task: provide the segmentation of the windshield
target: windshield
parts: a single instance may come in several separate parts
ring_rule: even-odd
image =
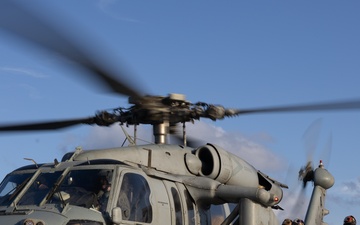
[[[22,197],[18,203],[18,205],[39,205],[45,197],[49,192],[50,190],[54,188],[54,185],[59,178],[63,171],[56,171],[58,172],[54,172],[42,173],[38,176],[25,193]]]
[[[36,179],[31,179],[35,173],[10,174],[6,177],[0,186],[0,206],[8,206],[13,202],[15,198],[24,188],[26,186],[27,188],[16,205],[20,206],[25,205],[38,205],[46,203],[53,204],[69,204],[83,207],[96,209],[103,212],[105,211],[109,195],[113,170],[95,169],[83,169],[81,170],[71,170],[66,174],[62,175],[65,171],[45,172],[39,174]],[[31,180],[33,182],[29,185],[26,184]]]
[[[0,186],[0,206],[9,206],[11,203],[24,187],[26,184],[34,174],[35,173],[24,173],[22,174],[14,174],[6,176],[6,177],[3,181]]]
[[[112,177],[112,170],[93,169],[91,170],[73,170],[69,172],[60,184],[58,189],[54,191],[53,196],[49,201],[49,203],[55,203],[60,201],[64,203],[70,203],[68,204],[89,208],[93,208],[101,211],[105,211],[108,198],[110,190],[110,186]]]

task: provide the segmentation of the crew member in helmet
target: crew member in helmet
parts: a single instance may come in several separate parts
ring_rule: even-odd
[[[281,225],[292,225],[292,222],[294,222],[290,219],[286,218],[286,220],[285,218]]]
[[[295,224],[296,225],[304,225],[304,221],[298,218],[294,220],[293,221],[293,225]]]
[[[356,220],[354,216],[350,215],[348,217],[347,215],[344,219],[344,221],[343,225],[356,225]]]

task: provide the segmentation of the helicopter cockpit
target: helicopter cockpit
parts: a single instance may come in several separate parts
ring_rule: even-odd
[[[139,170],[132,169],[125,164],[115,160],[98,160],[74,161],[71,159],[65,158],[63,162],[57,163],[28,165],[18,169],[8,174],[0,185],[0,215],[22,215],[24,225],[29,216],[40,218],[46,218],[49,214],[49,219],[35,220],[34,224],[47,224],[47,221],[54,221],[54,215],[58,215],[60,224],[65,224],[70,225],[75,224],[90,225],[108,224],[111,219],[112,209],[117,208],[119,209],[118,213],[124,221],[131,221],[143,223],[152,223],[154,211],[151,201],[151,190],[149,182]]]
[[[46,169],[32,170],[17,170],[7,176],[0,186],[0,208],[3,207],[15,206],[19,208],[31,205],[32,206],[42,206],[46,204],[56,204],[64,207],[66,204],[95,209],[104,211],[108,200],[104,198],[109,194],[103,193],[110,191],[109,186],[111,183],[113,169],[87,169],[73,167],[75,168],[56,171]],[[105,178],[107,186],[105,188],[102,182]]]
[[[194,225],[200,221],[204,224],[217,224],[216,218],[221,216],[222,220],[231,212],[227,204],[209,208],[211,205],[197,206],[186,187],[182,182],[171,180],[176,178],[166,174],[167,180],[159,179],[162,173],[152,173],[143,168],[131,166],[131,162],[112,159],[97,159],[85,156],[89,160],[79,160],[83,154],[88,153],[95,155],[105,150],[92,152],[87,151],[83,152],[79,150],[64,156],[62,161],[58,163],[38,164],[30,165],[19,168],[8,174],[0,185],[0,216],[7,215],[12,217],[6,217],[8,223],[34,224],[38,225],[51,224],[61,224],[72,225],[76,224],[87,225],[122,224],[134,223],[141,224],[159,224]],[[124,155],[128,154],[126,150],[117,151],[118,155]],[[129,152],[136,153],[135,148],[130,148]],[[34,223],[25,223],[30,220]],[[117,158],[114,153],[112,158]]]

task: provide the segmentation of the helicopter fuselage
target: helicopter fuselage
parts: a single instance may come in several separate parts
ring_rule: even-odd
[[[40,225],[51,224],[72,225],[129,224],[175,224],[219,224],[227,218],[229,224],[236,220],[238,224],[257,224],[262,221],[266,221],[270,224],[279,224],[271,207],[279,203],[282,197],[282,190],[278,184],[265,176],[239,157],[234,156],[215,145],[208,144],[196,149],[175,145],[154,145],[134,146],[111,149],[83,151],[79,148],[74,152],[65,154],[61,161],[47,164],[35,164],[22,167],[8,174],[0,186],[0,224],[31,224]],[[236,215],[245,215],[240,217]]]

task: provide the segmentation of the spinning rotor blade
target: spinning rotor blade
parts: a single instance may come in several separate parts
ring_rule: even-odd
[[[32,131],[49,130],[53,130],[60,129],[80,124],[94,124],[95,119],[93,118],[83,118],[81,119],[75,119],[58,121],[38,122],[39,123],[18,124],[8,125],[4,125],[0,126],[0,132],[5,131]]]
[[[328,169],[330,165],[331,154],[332,152],[332,143],[333,141],[332,134],[331,132],[325,144],[321,153],[321,158],[324,164]]]
[[[195,139],[197,138],[187,135],[186,138],[186,143],[184,143],[183,137],[178,134],[171,134],[170,139],[172,144],[182,145],[187,144],[185,145],[192,148],[196,148],[198,147],[206,144],[208,142],[204,141],[199,140],[201,139]]]
[[[243,109],[235,109],[229,110],[228,114],[230,114],[227,116],[234,116],[244,114],[256,113],[285,112],[289,112],[320,111],[339,110],[343,110],[360,109],[360,100],[358,99],[356,100],[339,101],[331,102],[319,103],[309,104],[291,105],[287,106],[269,107],[261,108],[247,109],[241,110]]]
[[[314,120],[304,133],[302,138],[303,140],[304,149],[306,153],[306,162],[311,162],[313,161],[314,153],[315,153],[317,148],[318,148],[318,143],[320,138],[320,134],[322,129],[322,119],[320,118],[315,120]]]
[[[300,167],[299,176],[299,180],[303,183],[302,187],[305,188],[307,184],[307,182],[311,181],[313,178],[313,157],[315,152],[318,147],[318,144],[322,127],[322,119],[320,118],[315,120],[309,125],[309,126],[304,133],[302,137],[303,141],[304,149],[306,153],[306,163],[301,169]]]
[[[102,111],[97,113],[94,117],[81,118],[75,119],[58,120],[39,122],[27,123],[11,124],[5,125],[0,125],[0,132],[5,131],[30,131],[51,130],[55,130],[64,128],[76,125],[83,124],[91,125],[95,124],[99,126],[109,126],[117,122],[121,122],[121,116],[106,111]]]
[[[160,102],[157,97],[151,96],[143,96],[144,100],[149,102],[149,104],[136,103],[132,108],[117,115],[105,112],[99,118],[98,116],[94,117],[92,123],[102,126],[107,126],[116,122],[127,122],[130,124],[142,123],[143,124],[152,124],[161,123],[163,117],[158,118],[158,113],[161,113],[165,118],[168,114],[173,116],[174,122],[173,126],[181,121],[185,121],[188,122],[201,117],[208,118],[213,120],[222,119],[225,117],[231,117],[247,113],[274,112],[292,112],[303,111],[326,110],[337,110],[360,109],[360,100],[340,102],[315,104],[281,107],[275,107],[249,110],[227,109],[221,106],[209,105],[209,107],[203,110],[200,108],[183,108],[179,111],[166,111],[173,106],[164,105],[160,97]],[[49,129],[57,129],[82,123],[89,124],[88,120],[83,120],[66,120],[63,122],[56,122],[58,121],[30,124],[25,124],[23,125],[19,124],[3,126],[0,125],[0,131],[40,130]],[[139,121],[133,121],[133,118],[138,116]],[[155,110],[159,108],[159,112]],[[150,113],[155,112],[154,115]],[[48,128],[41,128],[43,127],[50,127]]]
[[[19,131],[42,130],[50,130],[59,129],[83,123],[88,124],[95,124],[103,126],[107,126],[115,122],[119,122],[131,124],[160,124],[171,118],[169,122],[174,124],[182,122],[188,122],[202,118],[208,118],[215,120],[244,114],[257,113],[280,112],[292,112],[326,110],[337,110],[360,109],[360,100],[297,105],[248,109],[228,109],[218,105],[210,105],[205,103],[191,104],[181,97],[179,99],[159,96],[146,96],[142,94],[142,89],[134,87],[133,83],[129,82],[130,76],[117,66],[118,62],[112,61],[112,54],[107,50],[106,54],[100,54],[100,51],[95,51],[94,46],[101,48],[101,41],[92,39],[92,46],[85,44],[85,39],[76,38],[66,29],[58,24],[50,21],[54,16],[49,17],[42,16],[32,10],[24,2],[21,6],[13,1],[2,1],[0,4],[0,28],[9,32],[34,44],[74,62],[77,67],[86,71],[86,78],[93,78],[101,81],[108,89],[114,93],[132,97],[132,107],[120,113],[119,118],[114,117],[110,118],[101,118],[97,117],[84,119],[74,119],[59,121],[52,121],[35,123],[7,125],[0,126],[0,131]],[[78,73],[83,76],[85,73]],[[86,41],[90,38],[86,36]]]
[[[99,55],[99,52],[88,51],[94,47],[84,46],[83,44],[71,37],[70,33],[57,27],[46,18],[40,16],[23,6],[14,3],[14,1],[8,1],[0,3],[0,28],[1,28],[29,42],[59,55],[76,63],[78,67],[87,71],[86,75],[90,75],[93,78],[99,80],[105,85],[106,89],[118,94],[135,97],[139,97],[143,96],[139,90],[139,88],[135,88],[134,86],[124,82],[129,78],[123,70],[122,72],[120,68],[114,68],[117,63],[109,63],[109,56],[105,59],[104,54]],[[98,40],[92,41],[97,46],[102,43]],[[106,52],[106,54],[111,56],[110,52]]]

